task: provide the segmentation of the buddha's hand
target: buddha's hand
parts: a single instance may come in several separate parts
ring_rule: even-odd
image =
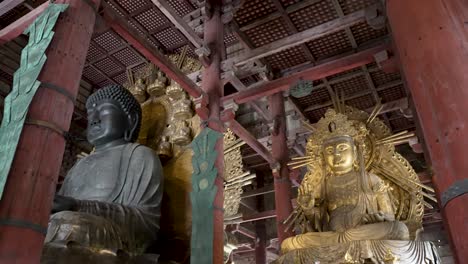
[[[386,214],[381,211],[376,212],[378,213],[367,214],[363,217],[363,221],[366,223],[375,223],[382,222],[390,220],[386,215]]]
[[[315,200],[312,189],[310,185],[311,184],[303,183],[305,184],[301,184],[298,190],[298,196],[297,201],[298,205],[302,208],[303,211],[312,211],[315,205]]]
[[[72,211],[76,210],[78,203],[74,198],[64,196],[56,194],[54,198],[52,210],[52,213],[55,213],[63,211]]]

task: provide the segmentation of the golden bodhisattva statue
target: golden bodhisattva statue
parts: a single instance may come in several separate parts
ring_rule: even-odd
[[[407,161],[394,150],[394,144],[414,135],[405,132],[392,135],[386,125],[376,117],[381,106],[377,107],[370,115],[364,112],[335,102],[335,109],[329,109],[318,123],[307,143],[306,156],[295,159],[290,165],[296,167],[307,166],[308,170],[299,189],[297,201],[298,206],[286,222],[301,234],[284,240],[281,246],[283,256],[278,259],[277,263],[363,263],[441,263],[432,243],[417,241],[418,234],[422,229],[423,205],[431,206],[423,200],[423,196],[435,200],[432,196],[423,192],[434,190],[421,184],[416,174]]]

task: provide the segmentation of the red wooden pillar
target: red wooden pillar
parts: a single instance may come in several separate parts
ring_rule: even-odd
[[[221,1],[206,1],[210,2],[207,6],[207,16],[205,21],[204,34],[204,45],[209,48],[210,52],[209,58],[203,60],[207,63],[203,72],[202,81],[202,88],[208,97],[209,120],[208,125],[211,129],[224,133],[224,127],[220,119],[221,109],[221,104],[220,99],[223,95],[223,85],[221,81],[221,62],[224,49],[223,32],[223,24],[221,20]],[[224,242],[223,203],[223,174],[224,170],[223,139],[222,137],[217,141],[216,148],[218,154],[215,165],[218,170],[218,176],[215,182],[218,189],[214,202],[213,241],[213,263],[223,263]]]
[[[468,44],[468,6],[466,0],[387,0],[387,11],[395,42],[410,91],[412,95],[429,151],[435,173],[433,180],[439,196],[446,226],[449,233],[456,258],[459,263],[465,263],[468,259],[468,211],[466,206],[468,202],[468,197],[467,193],[456,196],[451,195],[457,186],[466,192],[466,187],[468,164],[466,157],[468,149]]]
[[[285,239],[293,235],[292,231],[285,232],[286,225],[283,224],[292,211],[291,196],[291,183],[289,177],[289,171],[287,164],[289,158],[286,134],[286,119],[284,101],[282,91],[273,95],[269,96],[269,104],[271,115],[273,118],[272,141],[272,153],[273,159],[277,161],[277,167],[273,169],[275,196],[275,201],[277,220],[277,228],[278,238],[280,243]]]
[[[49,128],[41,126],[25,124],[11,171],[7,180],[5,191],[0,202],[0,263],[39,263],[49,217],[65,146],[65,141],[62,135]],[[55,3],[69,3],[69,8],[61,14],[54,29],[55,35],[47,51],[47,61],[39,77],[40,82],[51,84],[63,89],[72,96],[77,95],[85,59],[94,25],[95,17],[95,11],[86,1],[64,0]],[[65,131],[69,129],[74,106],[70,99],[54,90],[40,87],[32,102],[28,115],[28,119],[45,121]],[[93,4],[98,4],[100,0],[94,0]]]

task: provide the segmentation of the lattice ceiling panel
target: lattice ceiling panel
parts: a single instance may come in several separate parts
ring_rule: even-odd
[[[357,108],[361,110],[365,110],[374,106],[375,104],[375,102],[372,95],[370,94],[363,96],[349,100],[346,101],[346,104],[353,107]]]
[[[147,5],[148,5],[148,2],[144,0],[114,0],[122,7],[124,8],[127,13],[131,13],[136,11],[142,8]]]
[[[247,77],[246,77],[242,79],[241,80],[241,81],[244,85],[248,87],[249,86],[258,81],[257,80],[255,77],[256,76],[249,76]]]
[[[96,47],[94,43],[91,42],[88,49],[87,54],[86,60],[89,62],[92,62],[104,56],[105,55],[101,50]]]
[[[257,47],[262,46],[282,38],[286,37],[292,33],[286,28],[286,24],[283,18],[279,18],[272,21],[263,24],[252,29],[250,29],[245,32],[247,36],[251,39],[252,43]]]
[[[147,31],[151,32],[159,28],[160,28],[169,23],[169,21],[160,11],[155,8],[151,8],[134,17]]]
[[[301,2],[301,0],[281,0],[281,5],[282,3],[283,7],[287,7],[291,5],[293,5],[297,3]]]
[[[397,119],[403,117],[402,112],[400,110],[396,110],[394,111],[393,111],[386,113],[387,117],[390,119]]]
[[[365,22],[362,22],[350,27],[357,44],[360,45],[366,42],[380,38],[387,35],[388,33],[386,27],[382,28],[383,29],[376,30],[372,28]]]
[[[120,84],[122,85],[128,80],[126,72],[123,72],[113,77],[113,81],[114,80]]]
[[[226,46],[230,46],[234,44],[238,41],[235,35],[231,33],[226,33],[224,36],[224,42]]]
[[[397,131],[404,130],[414,127],[415,125],[413,121],[403,117],[401,118],[390,120],[390,124],[393,131]]]
[[[147,62],[145,62],[143,63],[133,67],[132,69],[131,67],[132,72],[135,74],[136,74],[142,71],[143,69],[147,64]]]
[[[281,70],[289,68],[293,66],[301,64],[308,61],[307,60],[303,52],[302,48],[298,46],[296,46],[277,53],[273,55],[269,56],[265,58],[273,69],[277,69]]]
[[[385,73],[385,72],[381,70],[377,70],[379,71],[371,72],[370,74],[373,81],[376,86],[380,86],[380,85],[393,81],[402,79],[400,73]]]
[[[310,95],[301,98],[297,98],[296,100],[302,109],[306,109],[307,107],[319,104],[322,104],[330,101],[331,99],[329,94],[327,88],[323,87],[325,88],[320,88],[313,91],[312,91]]]
[[[184,48],[187,47],[188,47],[187,54],[187,56],[198,59],[198,57],[195,53],[195,51],[193,47],[194,46],[189,45],[185,45],[183,46],[178,48],[174,50],[175,53],[180,54],[181,54]]]
[[[327,22],[334,19],[338,18],[338,16],[331,2],[332,1],[321,1],[316,3],[290,14],[289,15],[293,23],[299,31],[302,31],[310,28]]]
[[[345,15],[361,10],[367,7],[374,4],[378,1],[374,0],[338,0],[341,7]]]
[[[119,72],[124,71],[124,69],[118,64],[114,62],[111,58],[107,57],[93,64],[106,75],[111,76]]]
[[[308,112],[305,113],[306,117],[310,120],[311,123],[315,123],[319,121],[324,115],[326,111],[329,107],[325,107],[318,109]]]
[[[168,50],[173,50],[179,47],[185,43],[186,41],[180,34],[180,33],[172,28],[168,28],[164,30],[156,33],[155,32],[154,37]]]
[[[130,48],[126,48],[112,54],[112,56],[118,60],[121,63],[127,67],[135,64],[139,62],[145,61],[140,57],[140,55]]]
[[[253,21],[266,16],[278,10],[276,9],[274,4],[271,0],[251,0],[247,1],[243,1],[243,5],[237,11],[234,16],[235,19],[240,26],[246,25]]]
[[[330,76],[326,78],[328,81],[332,81],[349,74],[355,73],[362,72],[361,68],[357,67],[350,70],[335,74]]]
[[[306,43],[309,48],[316,59],[321,59],[329,57],[346,52],[352,50],[352,47],[344,30],[339,31]]]
[[[113,82],[107,79],[103,80],[105,81],[100,82],[97,86],[100,88],[110,85],[114,84]]]
[[[167,1],[181,18],[195,10],[194,5],[193,7],[192,3],[187,0],[167,0]]]
[[[115,33],[111,30],[109,30],[94,38],[94,42],[108,52],[110,52],[124,46],[124,43],[122,39]]]
[[[392,87],[378,92],[379,97],[382,99],[382,103],[384,103],[400,99],[406,97],[406,93],[404,89],[403,85],[399,85]]]
[[[364,76],[357,76],[350,79],[336,83],[331,85],[334,90],[335,93],[341,96],[341,95],[344,91],[344,96],[349,96],[361,91],[365,91],[370,89],[367,82]]]
[[[94,69],[90,66],[83,68],[83,76],[89,80],[91,82],[95,84],[99,83],[106,79],[106,77]]]

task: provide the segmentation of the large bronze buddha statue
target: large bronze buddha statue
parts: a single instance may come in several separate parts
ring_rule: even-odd
[[[143,255],[158,238],[160,211],[163,189],[163,175],[160,161],[150,148],[133,142],[137,139],[141,123],[141,106],[127,89],[117,85],[112,85],[98,90],[88,98],[86,106],[88,115],[87,139],[95,146],[94,152],[77,162],[69,172],[53,203],[53,209],[45,242],[42,263],[96,263],[124,263],[133,257]],[[144,263],[157,263],[157,255],[151,255]]]
[[[281,249],[283,254],[276,263],[437,263],[441,263],[433,246],[430,242],[415,241],[422,227],[423,204],[430,205],[423,200],[423,196],[433,199],[431,195],[425,193],[423,189],[432,191],[429,187],[422,185],[408,162],[395,151],[393,144],[409,137],[403,133],[392,135],[386,125],[376,117],[378,113],[378,108],[370,115],[364,112],[335,102],[336,110],[330,108],[318,123],[308,141],[306,156],[297,158],[290,164],[295,167],[307,166],[308,170],[298,191],[297,208],[286,222],[301,234],[282,241]]]

